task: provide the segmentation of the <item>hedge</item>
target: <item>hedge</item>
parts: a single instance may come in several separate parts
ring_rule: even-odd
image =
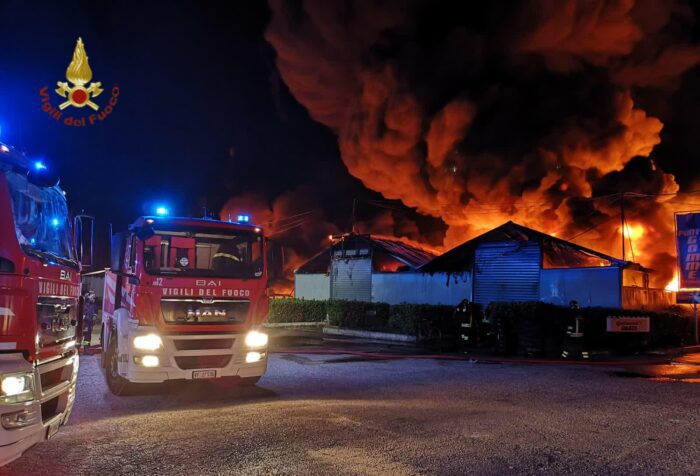
[[[385,303],[379,303],[355,301],[337,300],[330,300],[327,304],[328,322],[332,325],[351,329],[382,330],[386,329],[389,317],[390,305]]]
[[[407,304],[390,305],[386,303],[366,302],[342,300],[321,301],[293,299],[270,300],[270,322],[320,322],[327,318],[330,325],[353,329],[371,330],[398,333],[409,335],[417,335],[420,329],[424,324],[434,326],[444,335],[457,335],[459,330],[459,324],[454,316],[454,307],[445,305]]]
[[[307,300],[295,299],[271,299],[269,305],[269,322],[277,323],[310,322],[320,322],[326,320],[326,301]]]
[[[655,312],[643,310],[626,310],[614,308],[590,308],[572,309],[539,302],[509,302],[507,303],[491,303],[486,311],[487,319],[490,323],[495,341],[496,350],[503,353],[530,355],[559,355],[566,344],[568,327],[574,324],[576,317],[583,317],[582,326],[583,336],[580,341],[588,351],[601,349],[624,352],[636,351],[645,348],[682,345],[688,343],[692,337],[692,319],[670,312]],[[650,333],[607,333],[607,316],[644,316],[650,318]]]
[[[410,335],[417,335],[423,322],[427,322],[439,329],[442,334],[458,334],[459,324],[454,317],[454,307],[443,305],[409,304],[403,303],[391,307],[388,323],[388,327],[397,332]]]

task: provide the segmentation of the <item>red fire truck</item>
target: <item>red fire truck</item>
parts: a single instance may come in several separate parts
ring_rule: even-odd
[[[0,143],[0,466],[9,463],[35,444],[52,436],[67,421],[73,405],[78,367],[76,335],[80,289],[80,266],[65,197],[58,185],[58,178],[41,162],[34,162],[7,145]]]
[[[267,317],[268,307],[266,256],[266,241],[261,228],[248,223],[248,216],[239,216],[238,222],[158,216],[139,217],[125,232],[115,234],[112,238],[112,269],[106,273],[103,306],[102,352],[107,385],[115,395],[130,393],[138,383],[161,383],[169,380],[212,379],[230,377],[244,385],[254,385],[267,369],[267,335],[259,327]]]

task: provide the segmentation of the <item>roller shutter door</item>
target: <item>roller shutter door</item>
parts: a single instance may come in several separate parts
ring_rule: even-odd
[[[523,242],[509,242],[507,243],[490,243],[480,245],[475,252],[474,277],[474,301],[487,306],[490,302],[531,301],[537,301],[539,297],[539,291],[541,252],[538,243]]]
[[[341,299],[371,302],[372,262],[371,257],[366,254],[362,256],[352,257],[348,256],[342,257],[334,256],[331,262],[331,299]],[[368,254],[370,250],[366,250]]]

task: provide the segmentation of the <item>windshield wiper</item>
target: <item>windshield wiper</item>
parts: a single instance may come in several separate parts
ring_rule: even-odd
[[[62,263],[73,267],[77,267],[78,262],[58,255],[53,252],[46,250],[37,249],[26,246],[25,249],[27,252],[41,258],[51,260],[49,259],[54,259]]]

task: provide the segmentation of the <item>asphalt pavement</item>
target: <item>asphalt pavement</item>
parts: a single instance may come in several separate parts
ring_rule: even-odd
[[[422,359],[364,360],[361,356],[284,354],[273,354],[268,372],[256,388],[241,389],[197,382],[169,387],[148,388],[139,396],[115,397],[106,389],[96,356],[82,357],[77,400],[70,423],[51,440],[37,446],[0,472],[15,475],[184,475],[273,474],[336,475],[491,474],[700,474],[700,357],[687,355],[678,365],[629,368],[546,365],[490,364]]]

